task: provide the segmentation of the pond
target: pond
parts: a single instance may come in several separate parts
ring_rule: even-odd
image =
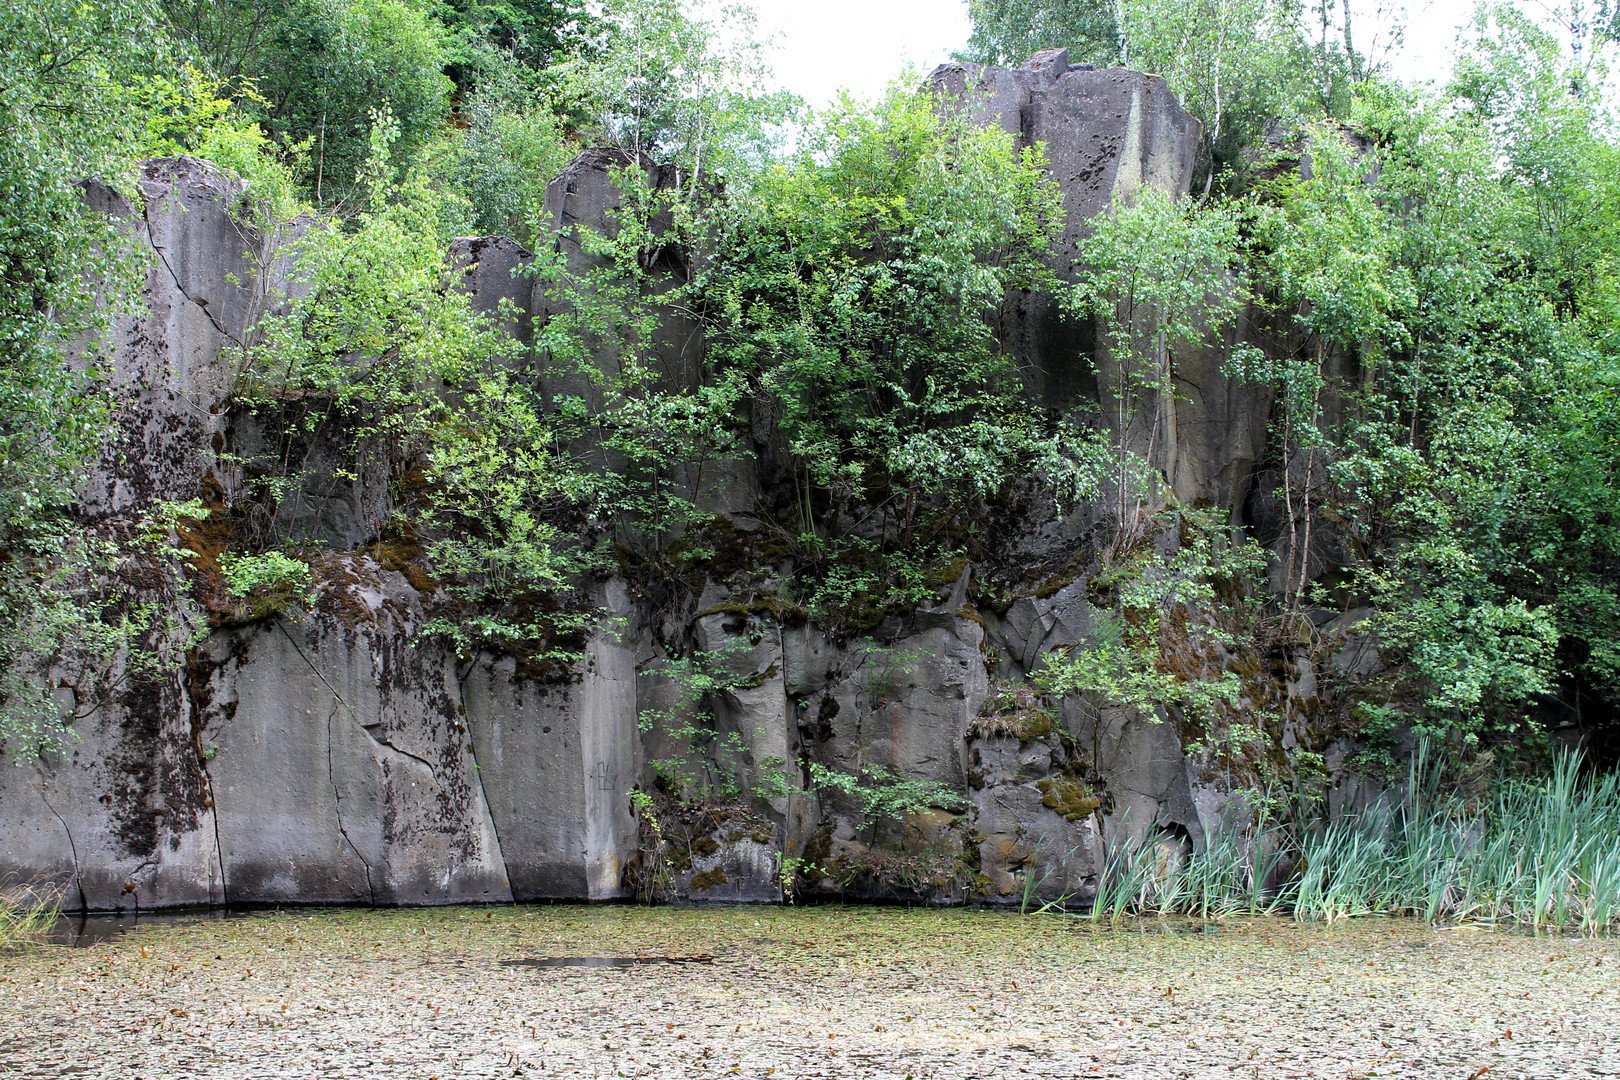
[[[976,1078],[1025,1077],[1392,1077],[1464,1079],[1614,1077],[1620,1073],[1620,943],[1375,919],[1319,927],[1278,919],[1132,923],[1113,928],[1063,916],[882,908],[663,908],[561,906],[392,910],[281,910],[106,924],[0,957],[0,1072],[91,1077],[771,1077]]]

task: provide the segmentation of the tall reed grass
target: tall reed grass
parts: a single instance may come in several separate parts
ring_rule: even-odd
[[[1374,914],[1417,916],[1430,921],[1478,921],[1599,935],[1620,930],[1620,776],[1583,774],[1578,755],[1562,755],[1544,780],[1504,780],[1482,805],[1445,786],[1430,754],[1422,746],[1414,756],[1406,787],[1360,811],[1300,831],[1225,824],[1193,851],[1162,832],[1115,843],[1107,850],[1091,917],[1117,919],[1128,915],[1179,914],[1203,917],[1286,912],[1301,920],[1324,921]]]
[[[42,939],[56,923],[60,913],[60,905],[56,900],[41,897],[29,890],[15,890],[10,892],[0,891],[0,949]]]

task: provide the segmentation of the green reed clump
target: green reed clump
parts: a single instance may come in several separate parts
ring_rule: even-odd
[[[1089,917],[1114,921],[1129,916],[1148,914],[1182,914],[1212,919],[1229,915],[1274,913],[1287,905],[1287,891],[1272,887],[1278,868],[1289,856],[1282,830],[1245,830],[1225,824],[1207,837],[1205,846],[1189,852],[1177,836],[1155,831],[1141,838],[1124,838],[1109,846]]]
[[[1367,915],[1413,915],[1428,920],[1501,922],[1545,930],[1608,934],[1620,927],[1620,776],[1583,774],[1578,755],[1562,755],[1544,779],[1501,781],[1486,802],[1477,805],[1443,783],[1441,769],[1423,746],[1413,760],[1405,790],[1354,814],[1319,823],[1301,833],[1225,822],[1194,849],[1163,832],[1115,842],[1107,852],[1091,917],[1116,919],[1139,914],[1181,914],[1203,917],[1284,911],[1301,920],[1324,921]]]
[[[0,894],[0,949],[40,939],[52,928],[60,913],[60,906],[58,900],[41,897],[27,890]]]

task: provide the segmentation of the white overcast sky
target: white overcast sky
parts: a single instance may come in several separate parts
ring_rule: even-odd
[[[870,97],[898,76],[908,61],[925,72],[965,44],[971,30],[965,0],[752,0],[762,35],[775,35],[778,47],[770,56],[779,84],[819,106],[842,88]],[[1444,78],[1449,71],[1449,57],[1458,26],[1471,19],[1475,0],[1406,0],[1404,49],[1392,58],[1381,45],[1388,40],[1388,26],[1380,26],[1374,9],[1390,5],[1388,0],[1352,0],[1353,23],[1361,48],[1375,47],[1376,59],[1387,59],[1404,79]],[[1532,14],[1542,15],[1538,0],[1520,0]]]

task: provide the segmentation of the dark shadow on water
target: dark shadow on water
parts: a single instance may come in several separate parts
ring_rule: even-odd
[[[590,968],[629,968],[654,964],[711,964],[715,958],[711,955],[694,955],[690,956],[652,956],[618,957],[596,956],[528,958],[501,961],[502,966],[532,968],[583,967]]]
[[[86,948],[116,940],[124,933],[138,926],[174,926],[214,922],[239,917],[244,913],[218,908],[143,913],[93,914],[63,913],[43,939],[51,944],[77,948]]]

